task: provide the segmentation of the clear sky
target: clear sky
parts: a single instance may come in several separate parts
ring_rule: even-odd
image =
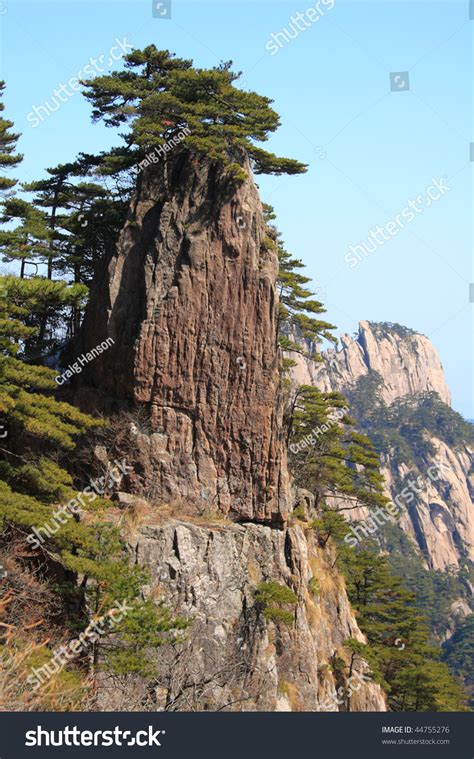
[[[283,124],[267,145],[275,152],[310,164],[306,176],[258,178],[263,200],[273,205],[288,249],[303,260],[328,309],[328,318],[343,332],[355,332],[359,319],[400,322],[430,337],[440,353],[453,394],[453,406],[468,418],[474,418],[473,377],[473,303],[469,303],[469,284],[474,281],[472,262],[472,170],[470,143],[474,141],[472,103],[472,35],[474,20],[469,20],[469,0],[442,2],[327,0],[315,0],[215,2],[171,0],[171,19],[165,1],[154,18],[151,0],[0,0],[1,77],[7,81],[6,112],[22,135],[20,147],[26,159],[16,174],[23,181],[42,176],[45,167],[73,159],[79,151],[94,152],[120,141],[114,131],[91,123],[89,105],[78,91],[65,96],[58,109],[34,128],[31,108],[52,101],[53,90],[76,75],[93,59],[105,69],[111,56],[119,55],[116,39],[138,48],[153,43],[208,68],[230,58],[242,75],[243,87],[271,97]],[[349,248],[365,241],[370,253],[355,264]],[[278,36],[279,48],[271,36],[286,28],[293,39]],[[316,9],[301,20],[290,22],[309,8]]]

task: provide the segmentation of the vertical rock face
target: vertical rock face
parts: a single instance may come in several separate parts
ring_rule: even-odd
[[[85,320],[83,350],[89,350],[109,336],[115,344],[86,368],[81,379],[118,404],[147,407],[152,435],[136,435],[142,485],[152,484],[158,501],[182,497],[199,498],[226,513],[231,512],[238,518],[280,522],[288,510],[285,457],[278,433],[278,409],[279,363],[276,336],[276,295],[277,257],[263,247],[264,226],[261,205],[248,162],[243,165],[250,179],[237,186],[220,167],[210,162],[201,162],[185,150],[169,161],[152,166],[141,174],[129,216],[103,281],[95,287]]]

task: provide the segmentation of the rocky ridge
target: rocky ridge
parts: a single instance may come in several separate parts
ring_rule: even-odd
[[[389,404],[396,399],[426,391],[436,391],[443,402],[451,406],[451,395],[445,379],[443,368],[439,357],[434,347],[427,337],[396,325],[383,325],[361,320],[357,337],[342,334],[340,338],[341,350],[332,349],[322,352],[323,363],[319,364],[298,355],[291,357],[297,362],[293,372],[294,379],[299,384],[313,384],[324,391],[337,391],[353,384],[359,377],[378,372],[384,380],[382,391],[384,401]]]
[[[299,354],[290,354],[296,365],[292,371],[295,384],[313,384],[323,391],[347,392],[359,378],[378,373],[382,379],[381,395],[387,405],[398,399],[425,392],[436,392],[445,404],[450,405],[451,398],[439,357],[434,347],[427,338],[399,325],[383,325],[360,321],[358,337],[353,339],[346,335],[341,336],[341,350],[329,349],[321,354],[322,362],[318,363]],[[451,447],[434,435],[425,441],[436,450],[431,459],[443,462],[440,479],[430,480],[425,469],[421,470],[414,464],[396,462],[390,450],[382,451],[382,469],[386,483],[386,495],[393,501],[400,495],[400,483],[421,476],[425,483],[421,493],[417,494],[416,503],[405,508],[399,524],[422,554],[428,566],[433,569],[458,568],[464,558],[474,559],[474,516],[473,501],[474,489],[473,452],[468,445]],[[369,515],[365,509],[349,512],[355,519],[367,519]]]

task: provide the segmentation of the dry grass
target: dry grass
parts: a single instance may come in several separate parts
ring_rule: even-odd
[[[0,600],[0,711],[24,712],[41,711],[72,711],[86,709],[86,693],[91,694],[91,681],[77,670],[72,672],[62,671],[55,674],[37,689],[33,687],[31,680],[32,668],[42,666],[50,659],[51,653],[47,646],[49,641],[39,638],[41,622],[36,622],[21,629],[2,621],[13,598],[12,593],[7,593]]]
[[[292,711],[296,712],[301,711],[301,705],[299,697],[298,689],[296,685],[287,681],[281,680],[278,685],[278,692],[286,697],[291,706]]]

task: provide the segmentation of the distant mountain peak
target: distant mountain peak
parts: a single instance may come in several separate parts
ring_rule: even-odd
[[[345,386],[351,386],[359,377],[372,372],[377,372],[381,377],[383,382],[382,395],[385,402],[390,403],[399,398],[426,392],[436,392],[444,403],[451,406],[451,395],[445,379],[443,367],[436,349],[427,337],[407,327],[398,324],[387,322],[376,323],[363,320],[359,324],[358,334],[355,338],[346,334],[340,335],[341,350],[329,349],[322,353],[323,363],[320,367],[315,367],[312,381],[327,390],[335,390]],[[308,364],[303,371],[308,372]]]

